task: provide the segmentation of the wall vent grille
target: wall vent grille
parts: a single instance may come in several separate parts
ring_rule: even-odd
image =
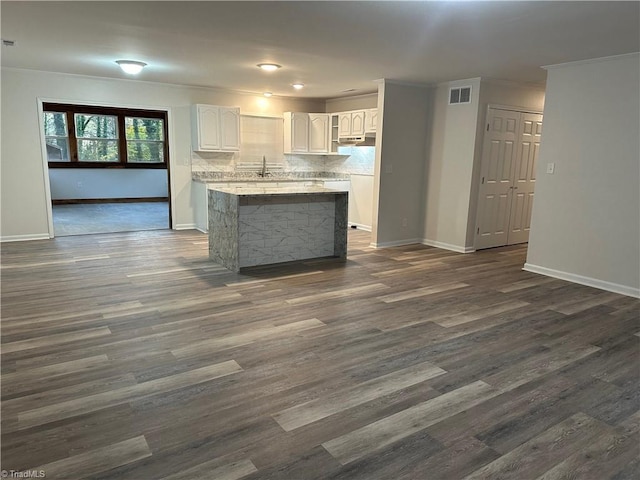
[[[449,105],[460,104],[471,104],[471,86],[465,86],[459,87],[451,88],[449,92]]]

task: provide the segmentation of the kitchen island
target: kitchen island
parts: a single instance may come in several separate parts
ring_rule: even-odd
[[[248,267],[323,257],[346,259],[348,192],[321,187],[222,187],[212,186],[208,188],[209,258],[236,272]]]

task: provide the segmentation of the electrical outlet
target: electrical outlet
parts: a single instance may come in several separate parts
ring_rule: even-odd
[[[78,189],[82,189],[83,187],[83,183],[82,181],[78,181],[77,183],[77,187]]]
[[[547,164],[546,173],[549,174],[554,174],[555,166],[555,164],[553,163],[549,163]]]

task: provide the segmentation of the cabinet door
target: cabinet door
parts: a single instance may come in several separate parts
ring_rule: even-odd
[[[377,113],[377,109],[370,109],[365,111],[365,133],[375,133],[377,130],[377,121],[378,117]]]
[[[309,153],[326,153],[329,151],[330,135],[330,114],[309,114]]]
[[[291,118],[291,148],[292,152],[305,153],[309,152],[309,114],[305,113],[292,113]]]
[[[240,113],[238,108],[219,107],[220,129],[220,150],[237,151],[240,149]]]
[[[364,135],[365,131],[365,111],[358,111],[351,114],[351,135],[356,136]]]
[[[198,150],[219,150],[221,147],[220,128],[219,117],[219,107],[207,105],[198,105],[197,110]]]
[[[351,113],[340,113],[338,119],[338,131],[339,137],[347,137],[352,135],[352,117]]]

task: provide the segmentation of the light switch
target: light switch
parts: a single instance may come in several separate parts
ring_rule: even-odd
[[[385,173],[388,174],[392,174],[393,168],[392,169],[392,164],[387,164],[385,167]]]
[[[555,164],[553,163],[549,163],[547,164],[546,173],[549,174],[554,174],[555,166]]]

